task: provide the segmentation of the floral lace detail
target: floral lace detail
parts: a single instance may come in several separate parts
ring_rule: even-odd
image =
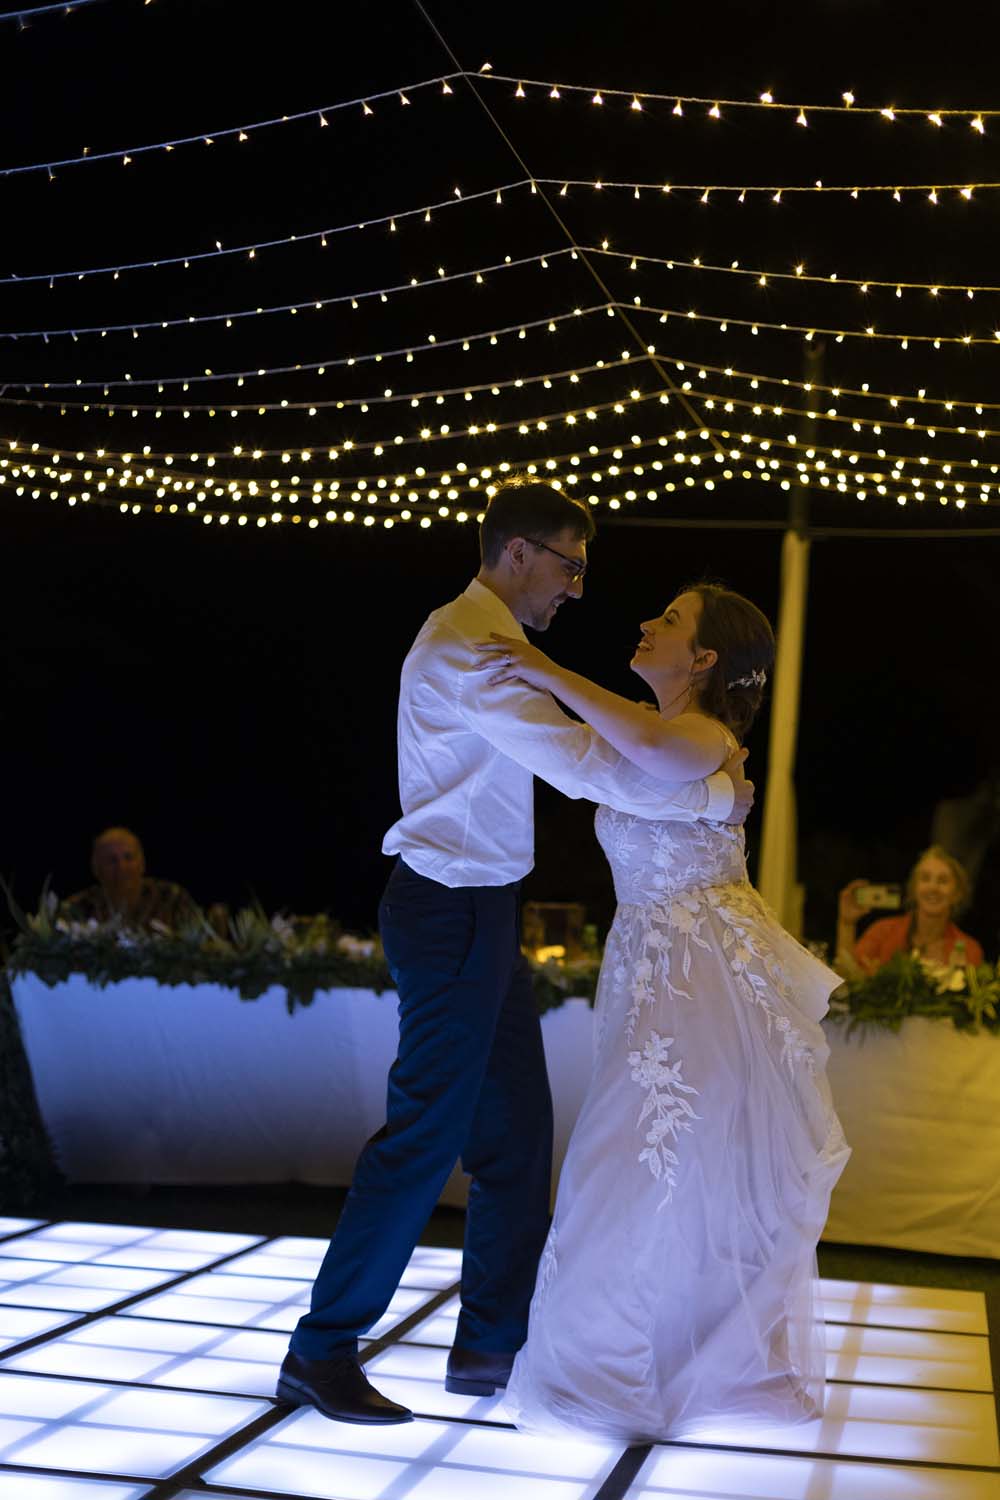
[[[763,900],[747,882],[742,884],[708,888],[702,894],[704,900],[724,922],[723,948],[728,957],[730,968],[748,1002],[764,1012],[769,1029],[777,1030],[782,1042],[782,1061],[792,1067],[803,1065],[813,1072],[816,1064],[812,1049],[786,1015],[773,1005],[771,997],[776,995],[782,1002],[791,1002],[793,997],[782,966],[766,936],[761,916],[770,914]]]
[[[632,1080],[645,1089],[645,1097],[637,1121],[637,1129],[654,1116],[645,1136],[646,1145],[638,1157],[639,1163],[646,1163],[654,1178],[667,1184],[667,1192],[659,1207],[670,1202],[677,1183],[676,1168],[680,1164],[679,1157],[664,1141],[669,1136],[676,1144],[680,1131],[693,1131],[691,1121],[700,1118],[684,1095],[698,1095],[698,1090],[683,1081],[681,1060],[670,1062],[669,1050],[675,1038],[662,1036],[652,1029],[642,1051],[634,1051],[628,1054]]]
[[[699,934],[707,914],[691,891],[677,894],[669,903],[618,909],[625,922],[626,941],[619,949],[622,979],[627,982],[631,1003],[626,1015],[626,1039],[632,1043],[643,1008],[656,1004],[658,990],[675,998],[691,999],[690,993],[675,981],[679,978],[686,982],[690,978],[692,944],[706,949],[709,945]],[[636,955],[629,970],[626,966],[622,947]]]
[[[652,902],[644,906],[619,907],[617,916],[625,940],[617,945],[615,987],[626,990],[631,1001],[625,1017],[626,1040],[632,1044],[643,1009],[652,1008],[663,995],[690,1000],[695,997],[677,981],[690,979],[693,944],[706,950],[711,946],[700,933],[713,912],[723,922],[722,948],[732,974],[746,1001],[764,1013],[769,1031],[774,1030],[782,1040],[782,1061],[790,1067],[803,1065],[814,1071],[815,1063],[812,1048],[775,1001],[792,1003],[793,995],[780,962],[766,935],[766,925],[760,920],[768,909],[748,882],[676,892],[668,903]],[[629,968],[627,953],[635,955]]]
[[[597,812],[595,823],[598,838],[610,862],[618,903],[639,904],[665,900],[677,891],[746,879],[742,828],[705,822],[684,823],[647,820],[603,806]]]
[[[695,991],[690,982],[696,950],[715,950],[734,981],[738,994],[764,1018],[768,1032],[780,1043],[781,1064],[793,1072],[803,1066],[811,1075],[818,1068],[813,1048],[786,1012],[795,1008],[795,996],[772,940],[776,921],[747,879],[741,829],[710,823],[674,823],[646,820],[601,807],[596,818],[597,833],[611,865],[619,904],[606,949],[596,1020],[596,1059],[606,1051],[609,1023],[623,1001],[625,1042],[631,1078],[645,1093],[635,1127],[645,1136],[638,1160],[668,1189],[660,1207],[670,1202],[678,1180],[680,1136],[700,1118],[688,1100],[700,1091],[684,1081],[682,1062],[670,1056],[675,1039],[651,1028],[663,1000],[686,1005],[708,1003],[711,997]]]

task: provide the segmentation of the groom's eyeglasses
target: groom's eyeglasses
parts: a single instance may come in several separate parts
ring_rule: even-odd
[[[533,545],[544,550],[561,559],[568,571],[569,581],[574,583],[580,581],[586,573],[588,564],[579,559],[569,557],[556,549],[541,541],[530,538],[525,538]]]

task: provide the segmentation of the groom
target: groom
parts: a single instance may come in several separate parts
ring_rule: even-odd
[[[277,1400],[349,1422],[386,1423],[410,1420],[412,1412],[382,1396],[367,1380],[357,1359],[357,1339],[381,1317],[457,1159],[470,1176],[458,1326],[445,1381],[450,1391],[484,1396],[505,1384],[515,1354],[524,1340],[536,1269],[547,1228],[551,1166],[551,1104],[530,970],[519,949],[519,883],[533,864],[533,776],[537,774],[573,798],[587,798],[642,817],[741,822],[754,794],[742,772],[742,753],[706,781],[674,786],[647,777],[589,728],[565,716],[550,697],[518,682],[488,687],[473,644],[494,632],[523,637],[522,626],[545,631],[563,602],[581,597],[593,524],[588,507],[545,483],[513,481],[497,489],[480,528],[481,570],[461,596],[429,615],[403,665],[397,718],[401,818],[386,834],[382,852],[398,856],[380,906],[380,930],[399,999],[399,1051],[388,1078],[387,1122],[363,1149],[339,1223],[314,1285],[310,1309],[296,1327],[278,1379]]]

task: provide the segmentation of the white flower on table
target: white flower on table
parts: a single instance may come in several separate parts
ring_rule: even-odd
[[[337,949],[355,959],[370,958],[374,952],[375,944],[374,940],[367,940],[359,939],[348,934],[343,934],[337,940]]]

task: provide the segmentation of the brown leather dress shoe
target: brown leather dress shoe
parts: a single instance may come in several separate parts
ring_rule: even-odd
[[[289,1351],[280,1369],[276,1390],[276,1402],[291,1407],[310,1406],[332,1420],[369,1424],[393,1424],[413,1420],[413,1414],[408,1408],[388,1400],[369,1383],[355,1355],[348,1354],[325,1360],[306,1360]]]
[[[498,1387],[506,1387],[515,1357],[513,1353],[497,1353],[477,1351],[454,1347],[449,1351],[445,1384],[446,1390],[453,1393],[478,1396],[492,1396]]]

